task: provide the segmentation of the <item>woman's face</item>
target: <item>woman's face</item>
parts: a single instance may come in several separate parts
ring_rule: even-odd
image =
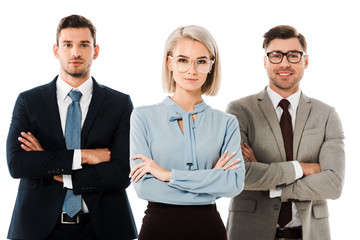
[[[169,70],[173,72],[173,77],[176,83],[176,87],[175,92],[179,91],[183,91],[198,92],[201,94],[201,86],[205,83],[208,73],[212,66],[209,52],[205,45],[197,41],[192,40],[188,39],[182,39],[177,42],[175,47],[172,52],[172,57],[168,57],[168,66]]]

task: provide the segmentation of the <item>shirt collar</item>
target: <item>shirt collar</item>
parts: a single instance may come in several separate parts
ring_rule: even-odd
[[[172,111],[177,115],[183,115],[187,113],[186,111],[173,101],[170,97],[166,97],[163,102],[168,106],[169,106]],[[194,106],[194,110],[190,113],[188,114],[193,114],[203,112],[208,106],[203,100],[202,102]]]
[[[71,90],[77,90],[81,92],[83,98],[87,98],[88,96],[92,94],[93,88],[93,82],[90,76],[83,84],[76,88],[74,88],[64,81],[59,75],[57,82],[56,80],[56,85],[57,93],[59,97],[59,99],[65,100]]]
[[[269,87],[267,87],[267,92],[272,103],[275,109],[277,108],[279,103],[283,98],[282,96],[281,96]],[[299,90],[287,98],[286,98],[290,103],[291,108],[295,110],[297,109],[299,103],[301,92],[301,90]]]

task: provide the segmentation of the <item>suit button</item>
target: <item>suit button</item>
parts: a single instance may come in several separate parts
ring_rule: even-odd
[[[278,205],[276,203],[273,208],[275,209],[273,210],[279,210],[280,209]]]

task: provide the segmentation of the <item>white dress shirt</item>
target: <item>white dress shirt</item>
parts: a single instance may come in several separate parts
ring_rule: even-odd
[[[299,89],[298,91],[287,98],[286,99],[290,102],[289,109],[288,109],[291,116],[293,131],[295,126],[296,113],[300,98],[301,92]],[[284,98],[274,91],[269,87],[267,87],[267,92],[276,112],[279,122],[283,111],[281,107],[277,105],[279,104],[279,102]],[[296,227],[301,225],[301,223],[300,218],[295,205],[296,204],[292,203],[292,221],[291,221],[284,227]],[[294,160],[295,161],[290,161],[293,163],[295,171],[295,177],[294,181],[302,177],[303,176],[303,172],[300,164],[298,161]],[[282,189],[271,189],[270,192],[270,198],[280,197],[282,193]]]
[[[74,88],[68,84],[59,76],[56,85],[56,89],[57,101],[58,105],[61,124],[64,136],[65,136],[65,129],[67,114],[68,107],[72,102],[71,98],[69,97],[68,93],[73,90],[77,90],[81,92],[82,96],[79,101],[80,105],[81,113],[82,117],[81,122],[81,126],[83,126],[84,121],[86,117],[91,100],[93,91],[93,82],[91,77],[78,87]],[[77,170],[82,168],[81,163],[81,149],[75,149],[74,152],[72,170]],[[73,189],[71,175],[63,175],[63,180],[64,188]],[[82,202],[83,212],[88,212],[88,209],[83,199]]]

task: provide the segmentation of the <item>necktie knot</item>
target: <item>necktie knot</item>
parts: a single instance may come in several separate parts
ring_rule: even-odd
[[[283,99],[279,102],[278,106],[279,105],[282,109],[287,111],[289,107],[290,103],[287,99]]]
[[[70,91],[68,94],[72,100],[73,101],[75,101],[73,102],[79,101],[82,95],[83,94],[79,91],[75,90],[76,91]]]

